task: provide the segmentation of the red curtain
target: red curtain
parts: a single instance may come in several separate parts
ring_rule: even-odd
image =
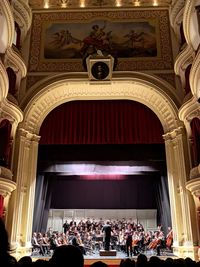
[[[41,138],[40,143],[43,144],[150,144],[163,143],[162,133],[163,134],[162,125],[154,113],[144,105],[137,102],[125,100],[99,100],[97,101],[73,101],[63,104],[52,111],[45,119],[41,127],[40,132]]]
[[[16,46],[20,51],[21,45],[21,30],[18,24],[15,22],[15,30],[17,35],[16,42]]]
[[[0,195],[0,218],[2,218],[3,214],[3,207],[4,199],[2,195]]]
[[[186,80],[185,85],[185,93],[187,94],[191,92],[191,90],[189,80],[190,72],[192,64],[191,64],[186,68],[185,75],[185,82]]]
[[[181,46],[184,46],[182,45],[186,43],[186,41],[183,28],[183,23],[181,23],[180,28],[181,42]]]
[[[13,69],[9,67],[6,69],[9,80],[9,93],[13,95],[15,98],[16,94],[16,75]]]
[[[1,165],[3,160],[5,165],[6,164],[7,165],[9,161],[10,151],[11,147],[10,146],[10,137],[12,125],[11,124],[8,120],[3,120],[0,124],[0,161],[1,161],[0,165]]]
[[[194,118],[191,122],[192,137],[193,141],[193,151],[194,163],[196,167],[200,162],[200,120],[198,118]]]

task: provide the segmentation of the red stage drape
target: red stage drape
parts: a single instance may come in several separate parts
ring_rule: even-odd
[[[16,75],[13,69],[9,67],[6,69],[9,80],[9,93],[13,95],[14,96],[16,96]]]
[[[20,39],[21,41],[21,30],[18,24],[15,22],[15,30],[17,35],[16,42],[16,46],[19,50],[21,48],[21,44]]]
[[[0,195],[0,219],[3,215],[3,207],[4,199],[2,195]]]
[[[6,164],[9,160],[10,146],[10,141],[11,127],[12,129],[11,123],[7,120],[3,120],[0,124],[0,160],[4,160]]]
[[[185,74],[185,82],[186,80],[185,85],[185,93],[187,94],[191,92],[190,84],[189,80],[190,72],[192,65],[191,63],[186,69]]]
[[[195,164],[196,167],[200,162],[200,120],[198,118],[194,118],[191,122],[191,126],[193,142],[193,152]]]
[[[143,104],[134,101],[124,100],[96,100],[91,101],[87,100],[88,101],[73,101],[63,104],[56,108],[47,116],[42,125],[40,131],[41,139],[39,144],[154,144],[163,143],[163,139],[162,137],[163,131],[162,126],[159,120],[153,112]]]

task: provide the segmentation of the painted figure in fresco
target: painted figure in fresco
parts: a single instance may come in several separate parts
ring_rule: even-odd
[[[52,40],[51,44],[53,47],[59,49],[57,48],[62,48],[72,43],[77,44],[81,44],[82,42],[82,41],[77,39],[73,37],[69,30],[66,29],[66,30],[63,29],[61,30],[60,31],[53,34],[53,42]]]
[[[105,51],[109,52],[111,48],[110,45],[110,41],[111,31],[106,33],[105,31],[106,23],[105,21],[103,27],[100,27],[100,26],[96,24],[92,26],[92,30],[89,35],[83,40],[83,45],[81,51],[82,56],[83,54],[83,58],[87,57],[87,56],[95,53],[99,50],[106,52]]]
[[[142,39],[142,35],[144,34],[143,32],[139,33],[138,33],[133,30],[132,29],[129,33],[124,36],[124,37],[128,37],[128,40],[129,38],[127,45],[133,48],[137,47],[136,46],[136,43],[139,42],[140,42],[144,39]]]

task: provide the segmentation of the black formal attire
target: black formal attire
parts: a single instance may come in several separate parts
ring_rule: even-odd
[[[102,232],[104,232],[104,249],[108,251],[109,251],[110,247],[110,242],[112,229],[110,225],[108,224],[107,224],[103,226]]]
[[[130,256],[132,257],[133,250],[132,247],[132,239],[133,231],[129,230],[131,231],[127,231],[126,234],[126,251],[128,258],[129,256],[129,250],[130,252]]]
[[[36,237],[32,237],[31,242],[31,243],[33,247],[34,248],[38,248],[39,249],[39,253],[44,256],[45,254],[43,247],[41,244],[39,244]]]
[[[69,230],[70,226],[66,221],[63,225],[64,231],[65,235],[68,230]]]
[[[76,236],[74,236],[71,241],[71,244],[76,247],[77,247],[81,250],[82,254],[86,255],[85,249],[84,246],[80,245],[80,242],[79,244],[78,240]]]

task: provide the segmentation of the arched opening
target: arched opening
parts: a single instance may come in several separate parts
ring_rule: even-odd
[[[61,79],[61,77],[54,77],[59,79],[46,86],[38,88],[38,93],[33,97],[30,90],[29,96],[31,101],[24,100],[24,120],[20,125],[20,134],[24,136],[18,145],[20,153],[26,145],[23,140],[25,136],[30,147],[26,156],[23,160],[19,162],[18,170],[23,169],[22,178],[20,173],[17,179],[21,179],[24,177],[28,190],[25,197],[21,201],[28,201],[33,209],[28,209],[25,205],[23,211],[26,212],[29,222],[33,221],[33,210],[36,177],[37,157],[38,150],[37,145],[39,142],[39,132],[42,124],[47,115],[56,107],[63,103],[73,100],[112,100],[116,99],[131,100],[142,103],[153,111],[159,119],[162,125],[165,140],[166,154],[168,159],[167,166],[167,173],[169,185],[169,190],[172,219],[172,225],[175,230],[175,240],[181,239],[183,228],[188,226],[180,224],[181,216],[176,216],[177,212],[183,216],[189,216],[187,205],[184,212],[181,203],[180,196],[173,197],[178,193],[175,189],[183,175],[176,171],[184,159],[184,155],[179,153],[177,155],[178,150],[173,150],[173,141],[177,142],[177,146],[180,151],[183,149],[182,144],[184,143],[183,134],[184,136],[183,126],[178,117],[178,110],[175,102],[164,92],[169,91],[170,86],[165,87],[163,82],[159,84],[158,80],[156,85],[144,79],[138,78],[114,80],[112,82],[101,85],[96,83],[91,83],[87,80],[83,81],[66,79]],[[22,232],[22,239],[31,240],[32,224],[27,224],[27,218],[20,219],[17,215],[19,211],[19,207],[15,205],[14,218],[19,225],[13,236],[17,239],[17,234]],[[179,245],[178,240],[176,244],[177,250],[179,254]],[[21,199],[20,193],[16,196]],[[19,193],[23,188],[18,188]],[[34,171],[30,173],[30,168]],[[44,84],[47,84],[46,79]],[[169,152],[171,154],[169,159]]]
[[[141,224],[145,232],[152,231],[157,231],[157,226],[161,225],[166,236],[168,227],[171,226],[171,221],[165,155],[164,141],[162,137],[163,131],[161,123],[152,111],[141,103],[127,100],[85,100],[83,101],[71,101],[64,104],[51,111],[45,119],[40,129],[41,138],[39,148],[35,203],[33,221],[33,232],[47,232],[50,226],[55,232],[63,233],[63,222],[74,220],[77,224],[81,221],[85,222],[89,218],[97,223],[100,219],[120,222],[122,220],[131,221],[136,224]],[[97,235],[97,231],[93,230],[93,236]],[[87,241],[82,237],[83,245]],[[116,238],[120,231],[116,230]],[[109,217],[106,216],[109,209]],[[76,230],[81,231],[80,226]]]
[[[169,199],[167,189],[165,154],[164,149],[163,130],[159,120],[150,109],[135,101],[122,100],[90,101],[75,101],[66,103],[58,107],[49,114],[45,119],[41,127],[40,132],[41,139],[40,141],[38,161],[39,167],[40,179],[45,179],[43,176],[53,179],[53,175],[61,185],[53,194],[54,203],[49,203],[51,199],[46,199],[49,208],[57,207],[63,209],[70,207],[76,209],[82,208],[89,209],[93,208],[104,209],[112,208],[115,209],[127,209],[131,208],[140,209],[149,209],[154,208],[159,211],[157,217],[154,227],[161,223],[165,229],[171,224],[169,206]],[[56,194],[61,200],[61,189],[70,177],[77,181],[85,181],[83,192],[86,193],[87,189],[86,184],[90,184],[90,191],[88,185],[88,191],[97,194],[98,189],[96,180],[100,181],[99,185],[105,193],[105,199],[102,195],[97,198],[88,196],[88,201],[83,201],[87,198],[80,199],[81,187],[80,187],[79,200],[75,199],[69,203],[70,197],[67,201],[64,191],[62,204],[55,199]],[[41,219],[42,212],[39,208],[39,197],[36,197],[35,207],[39,210],[35,213],[40,213],[40,226],[38,230],[46,230],[47,224],[46,218]],[[120,184],[122,185],[122,180],[126,180],[126,186],[124,183],[124,191],[128,191],[131,186],[130,194],[123,194],[123,190],[120,190]],[[140,191],[138,185],[142,179],[146,181],[143,185],[143,195]],[[106,180],[112,183],[107,182],[107,187],[113,188],[113,195],[108,194],[108,190],[104,185]],[[165,200],[166,205],[164,208],[161,198]],[[166,195],[155,198],[160,195],[161,191]],[[163,217],[163,209],[168,216]],[[161,188],[162,181],[166,186]],[[71,193],[72,200],[75,192]],[[157,187],[156,183],[160,184],[160,188]],[[60,168],[61,162],[64,169]],[[112,168],[116,168],[113,174]],[[41,190],[41,182],[38,190]],[[50,186],[49,180],[46,185]],[[118,181],[121,174],[120,183]],[[115,191],[113,181],[115,181]],[[92,181],[95,181],[91,187]],[[76,184],[80,186],[81,182]],[[50,189],[44,188],[45,191]],[[45,210],[45,214],[49,211]],[[65,153],[65,148],[68,153]],[[47,195],[50,196],[51,192]]]

